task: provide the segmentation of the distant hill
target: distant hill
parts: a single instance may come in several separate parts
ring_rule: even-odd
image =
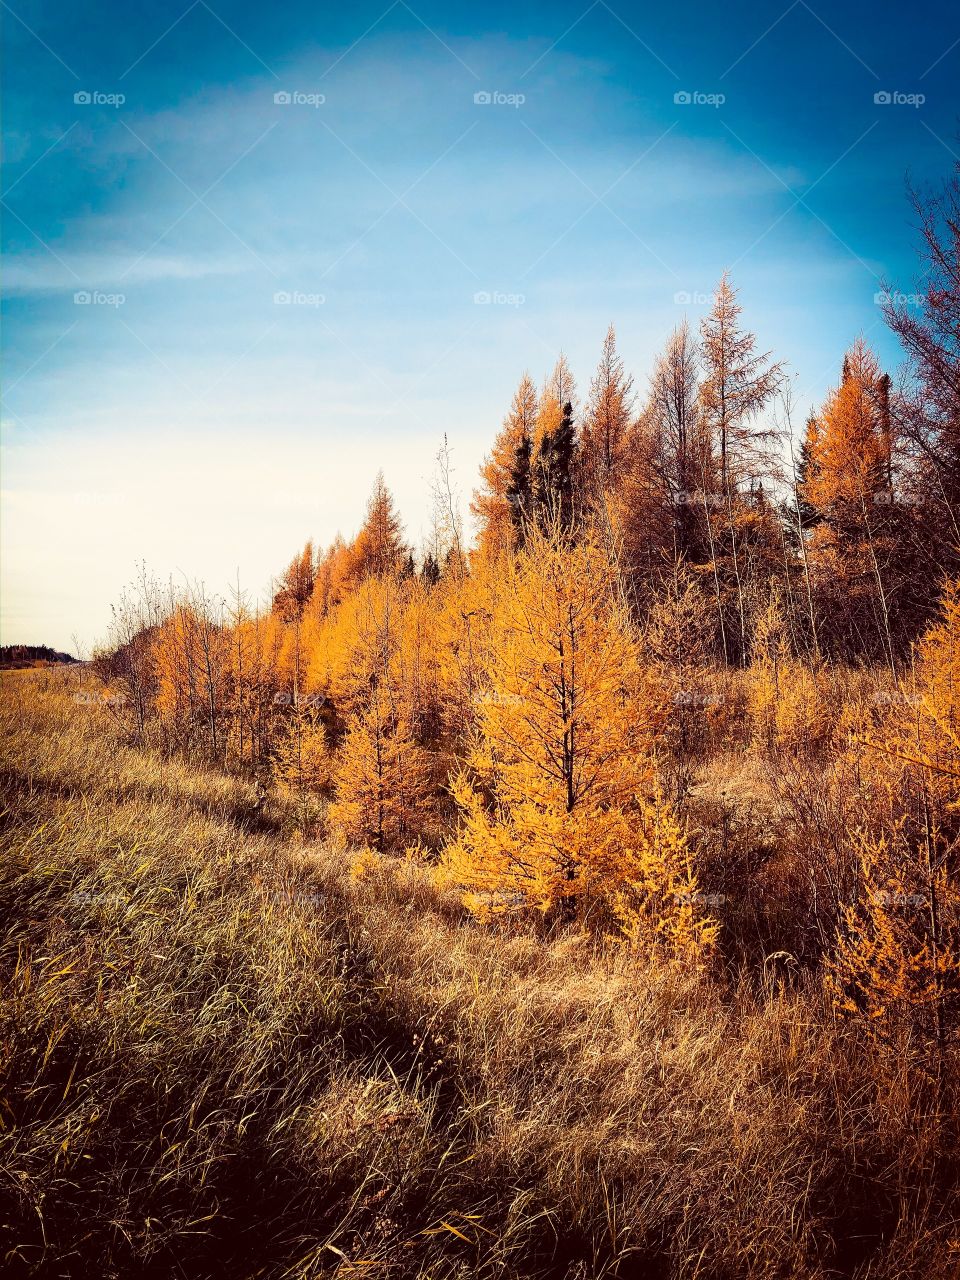
[[[44,645],[10,645],[0,647],[0,667],[24,667],[34,665],[38,663],[73,663],[77,661],[73,656],[52,649]]]

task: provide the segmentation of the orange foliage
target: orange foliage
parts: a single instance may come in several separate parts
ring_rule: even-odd
[[[654,917],[661,933],[681,909],[678,886],[693,884],[679,835],[661,840],[666,821],[648,797],[653,787],[650,728],[638,704],[643,685],[632,628],[616,595],[611,564],[591,540],[574,545],[536,534],[518,563],[516,577],[484,666],[477,735],[467,770],[456,779],[453,792],[461,810],[461,830],[445,852],[445,871],[467,890],[467,903],[481,915],[531,906],[547,915],[587,917],[598,908],[634,935],[644,912]]]
[[[783,376],[741,325],[736,293],[724,277],[697,340],[684,325],[671,336],[639,413],[610,328],[582,415],[569,366],[562,355],[539,394],[525,375],[484,465],[473,503],[478,543],[465,550],[445,443],[434,535],[418,570],[382,474],[377,477],[359,532],[316,555],[310,541],[290,560],[263,615],[249,611],[238,589],[230,615],[195,591],[164,606],[152,598],[125,630],[116,672],[136,694],[140,734],[149,698],[163,747],[215,754],[274,787],[305,829],[338,831],[346,841],[389,856],[412,845],[433,850],[478,917],[524,914],[602,928],[671,960],[692,961],[709,954],[718,933],[697,883],[697,863],[722,878],[738,815],[726,787],[713,797],[709,772],[722,752],[746,754],[759,793],[783,798],[813,866],[776,867],[785,884],[815,883],[819,898],[801,927],[819,958],[841,924],[827,972],[839,1008],[877,1023],[943,1018],[955,968],[953,875],[960,827],[960,582],[907,667],[908,644],[896,645],[889,600],[920,592],[893,557],[896,516],[891,510],[894,440],[888,382],[864,342],[853,344],[841,383],[808,428],[792,512],[779,507],[768,413]],[[876,655],[870,631],[882,635],[889,703],[869,702],[842,663]],[[767,834],[741,856],[744,868],[790,860],[769,853]],[[865,809],[871,825],[851,846],[849,816]],[[927,904],[911,914],[900,910],[902,896]]]
[[[809,471],[802,495],[810,505],[836,522],[862,521],[865,503],[874,504],[875,496],[889,485],[890,442],[882,411],[881,372],[875,356],[862,340],[858,340],[847,354],[841,384],[829,397],[819,417],[811,418],[806,441]]]
[[[858,900],[844,908],[835,949],[827,961],[826,982],[838,1011],[861,1019],[872,1034],[887,1036],[906,1026],[923,1029],[943,1044],[947,1010],[955,1011],[960,993],[960,895],[942,857],[945,848],[938,832],[932,831],[923,845],[914,845],[899,828],[890,837],[858,838],[860,882]]]
[[[375,689],[367,706],[352,717],[338,760],[336,798],[329,811],[329,820],[352,843],[369,843],[376,851],[395,850],[422,832],[429,821],[434,787],[428,754],[416,744],[408,719],[389,705],[388,697],[380,690]]]

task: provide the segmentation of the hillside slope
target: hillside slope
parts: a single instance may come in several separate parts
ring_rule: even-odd
[[[956,1158],[958,1121],[954,1080],[933,1086],[876,1057],[834,1024],[818,990],[717,977],[709,982],[646,969],[621,950],[566,933],[549,938],[479,927],[420,865],[282,841],[247,783],[136,751],[122,742],[108,703],[75,700],[76,673],[47,671],[5,675],[2,690],[3,847],[0,862],[0,1253],[4,1274],[208,1277],[407,1276],[948,1277],[960,1266]]]

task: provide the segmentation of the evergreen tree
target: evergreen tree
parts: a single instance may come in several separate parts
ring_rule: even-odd
[[[538,399],[534,385],[528,375],[524,375],[514,396],[510,410],[494,443],[493,449],[481,468],[482,487],[474,494],[470,509],[477,518],[480,549],[495,555],[515,545],[519,526],[517,495],[511,492],[519,449],[524,449],[529,457],[538,417]],[[525,499],[525,490],[518,495]]]
[[[435,585],[440,579],[440,568],[435,558],[431,552],[428,552],[425,557],[421,571],[421,578],[429,586]]]
[[[813,460],[817,447],[817,443],[820,427],[815,415],[811,414],[807,422],[805,437],[801,444],[797,461],[795,482],[797,510],[799,514],[800,526],[805,531],[813,528],[822,521],[822,517],[816,506],[808,500],[806,496],[812,472]]]
[[[521,437],[516,446],[506,493],[507,499],[510,504],[512,524],[514,533],[513,545],[517,547],[522,546],[526,535],[526,527],[532,512],[531,461],[532,439],[529,433],[525,433]]]
[[[545,430],[541,435],[533,480],[533,492],[534,504],[541,527],[546,528],[555,521],[562,530],[570,530],[574,521],[574,474],[577,457],[577,443],[572,403],[568,401],[563,405],[559,420],[553,428]]]

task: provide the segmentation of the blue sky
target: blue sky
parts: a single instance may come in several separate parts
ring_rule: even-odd
[[[766,3],[455,5],[257,5],[226,0],[77,5],[4,2],[4,191],[3,640],[68,646],[103,634],[112,601],[142,558],[161,576],[186,574],[220,590],[237,577],[257,595],[308,535],[322,543],[357,526],[376,470],[382,465],[415,542],[426,529],[433,458],[446,431],[464,500],[523,370],[540,379],[563,348],[585,390],[609,321],[641,389],[658,349],[685,312],[695,324],[722,269],[729,268],[760,344],[791,364],[800,414],[834,380],[846,345],[863,332],[892,368],[899,358],[873,300],[883,280],[912,291],[915,245],[903,180],[940,181],[957,152],[960,10],[946,4]]]

